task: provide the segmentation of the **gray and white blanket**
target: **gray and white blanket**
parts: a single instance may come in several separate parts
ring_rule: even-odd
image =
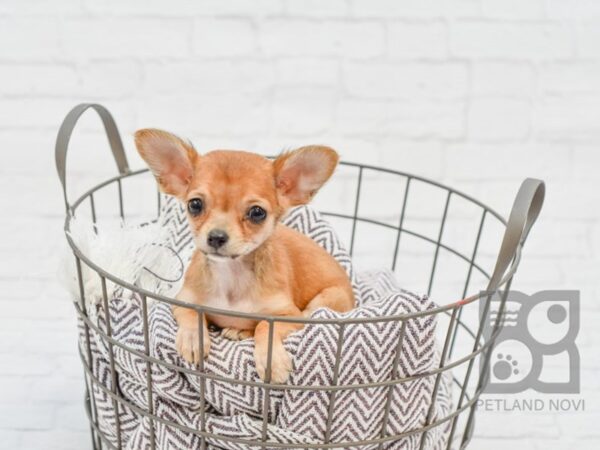
[[[111,347],[91,328],[89,334],[93,373],[103,385],[92,388],[93,404],[100,429],[116,446],[120,434],[122,449],[148,449],[153,439],[158,449],[200,449],[202,438],[191,430],[201,430],[201,417],[205,416],[205,431],[217,437],[208,437],[205,444],[210,448],[245,449],[258,447],[243,442],[261,440],[265,388],[235,382],[259,381],[253,358],[254,339],[234,342],[220,336],[216,330],[211,331],[211,352],[203,365],[208,374],[232,379],[227,382],[208,377],[203,388],[198,375],[178,370],[195,368],[180,357],[175,350],[176,325],[168,305],[159,302],[149,303],[147,315],[149,323],[148,346],[150,355],[167,365],[149,364],[138,355],[145,352],[142,298],[137,294],[117,288],[110,296],[109,311],[111,334],[120,345],[112,345],[113,361],[117,375],[114,381],[111,375]],[[310,324],[287,338],[285,345],[293,360],[294,370],[285,386],[271,390],[268,411],[267,442],[298,448],[305,444],[325,443],[329,403],[334,402],[329,443],[340,443],[339,448],[357,448],[344,442],[371,440],[419,429],[426,424],[436,377],[430,376],[389,386],[356,388],[340,390],[333,396],[328,391],[293,389],[300,386],[319,387],[333,384],[336,349],[340,329],[338,325]],[[435,334],[436,322],[431,316],[407,320],[400,347],[401,323],[397,321],[349,324],[345,327],[337,385],[353,385],[375,383],[391,379],[396,352],[400,351],[397,377],[408,377],[433,370],[438,362]],[[435,306],[431,299],[400,289],[390,272],[355,273],[349,256],[330,225],[308,206],[293,209],[284,221],[287,225],[309,236],[334,256],[347,271],[352,281],[358,305],[356,309],[344,314],[325,309],[318,309],[313,316],[323,318],[354,317],[372,318],[429,310]],[[161,213],[160,224],[169,229],[168,241],[160,244],[176,249],[185,261],[193,248],[183,209],[173,202],[166,202]],[[427,449],[445,449],[448,422],[425,433],[415,433],[382,444],[385,449],[418,449],[423,438]],[[438,392],[430,421],[448,415],[452,407],[449,377],[444,376]],[[104,332],[107,328],[104,309],[101,303],[89,307],[91,321]],[[118,415],[109,392],[114,391],[127,403],[118,406]],[[148,419],[140,414],[140,410],[148,411],[150,398],[152,414],[169,423]],[[386,429],[381,430],[388,394],[391,399]],[[86,336],[81,326],[80,343],[83,354],[87,359]],[[204,415],[201,410],[200,390],[204,390]],[[146,388],[148,374],[152,384],[150,396]],[[379,444],[370,444],[359,448],[375,449]]]

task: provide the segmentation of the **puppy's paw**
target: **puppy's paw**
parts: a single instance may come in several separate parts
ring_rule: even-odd
[[[292,361],[290,356],[281,343],[277,344],[274,341],[273,346],[272,360],[271,367],[271,383],[281,384],[286,382],[290,373],[293,369]],[[268,349],[260,347],[255,349],[255,361],[258,374],[261,380],[265,381],[267,365]]]
[[[200,348],[199,327],[180,327],[177,332],[176,341],[176,348],[179,354],[186,360],[191,363],[199,363],[201,357],[207,357],[210,349],[210,337],[206,328],[204,331],[204,347],[201,353]]]
[[[310,318],[315,310],[314,308],[307,307],[306,309],[302,311],[302,316],[306,318]]]
[[[238,341],[250,338],[253,336],[253,332],[248,330],[241,330],[233,328],[223,328],[221,331],[221,336],[233,341]]]

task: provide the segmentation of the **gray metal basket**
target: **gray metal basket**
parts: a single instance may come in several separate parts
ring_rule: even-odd
[[[425,448],[424,434],[435,427],[446,426],[449,432],[446,449],[465,448],[472,437],[477,400],[489,379],[489,365],[494,342],[503,324],[502,318],[508,291],[520,261],[523,244],[542,207],[544,196],[544,182],[527,178],[521,186],[507,221],[489,207],[467,195],[433,181],[393,170],[342,161],[341,165],[354,171],[356,182],[352,215],[323,211],[323,215],[346,221],[350,224],[350,245],[351,252],[359,232],[356,224],[368,224],[395,234],[391,269],[395,268],[399,254],[401,238],[407,235],[427,243],[431,248],[432,262],[426,288],[429,294],[437,283],[436,270],[440,254],[447,252],[462,260],[468,268],[456,299],[433,309],[412,314],[363,320],[370,323],[393,320],[403,323],[413,318],[431,315],[442,318],[447,325],[441,338],[441,353],[438,367],[415,377],[436,377],[427,421],[422,427],[395,435],[385,432],[390,406],[389,395],[383,411],[380,436],[372,439],[356,442],[325,442],[317,444],[299,443],[295,446],[273,443],[266,440],[267,410],[263,415],[263,440],[232,439],[236,444],[256,448],[393,448],[393,443],[408,435],[420,435],[420,447]],[[56,144],[56,166],[63,190],[66,210],[65,232],[69,231],[75,213],[88,203],[94,222],[96,218],[95,194],[108,186],[117,185],[116,202],[120,216],[126,218],[122,180],[142,174],[148,170],[130,171],[115,122],[107,110],[98,104],[81,104],[74,108],[66,117],[59,131]],[[106,438],[98,424],[93,395],[94,388],[102,388],[111,399],[115,411],[120,406],[132,407],[117,389],[114,362],[111,356],[112,389],[107,389],[95,376],[91,366],[89,335],[91,327],[105,339],[112,353],[113,346],[128,348],[110,335],[110,326],[106,333],[96,327],[89,317],[85,302],[86,293],[82,279],[82,264],[95,271],[105,287],[107,280],[139,294],[144,301],[144,338],[146,351],[143,357],[147,365],[148,410],[137,408],[137,412],[152,423],[161,422],[175,427],[179,425],[157,416],[153,410],[151,364],[161,365],[165,363],[150,356],[146,299],[193,309],[199,313],[201,327],[202,317],[207,311],[224,315],[266,320],[272,330],[274,322],[327,323],[343,327],[347,321],[343,319],[334,320],[285,318],[216,310],[186,303],[136,287],[108,272],[87,257],[67,233],[67,239],[76,260],[81,302],[74,303],[76,312],[83,326],[86,341],[80,353],[86,381],[85,408],[89,418],[94,449],[123,447],[120,435],[116,445]],[[66,155],[72,132],[80,116],[88,109],[96,110],[102,120],[119,173],[87,191],[73,202],[68,200],[66,188]],[[397,183],[404,183],[404,195],[398,200],[402,208],[396,225],[360,213],[359,204],[365,171],[397,178]],[[435,239],[405,225],[405,214],[411,183],[423,183],[444,194],[445,202]],[[468,254],[443,241],[451,198],[460,198],[479,210],[479,217],[474,233],[472,250]],[[500,249],[489,273],[476,261],[485,221],[494,221],[505,228]],[[442,375],[451,370],[455,388],[453,411],[445,417],[433,419],[432,414]],[[490,338],[484,339],[484,323],[490,308],[492,295],[498,295],[501,300]],[[216,438],[226,443],[228,438],[206,432],[203,419],[198,430],[188,430],[200,436],[204,449],[207,439]],[[329,393],[331,405],[340,389],[359,389],[365,386],[334,385],[318,388]],[[251,383],[264,389],[267,402],[271,391],[282,387],[269,382],[270,359],[265,383]],[[368,387],[390,387],[408,380],[394,377]],[[463,310],[474,304],[479,310],[470,324]],[[475,287],[470,286],[474,271],[484,276],[486,283]],[[467,351],[462,356],[453,356],[462,339],[468,339]],[[202,360],[194,374],[204,383],[206,378]],[[268,349],[271,356],[272,331]],[[153,435],[151,449],[157,448]],[[104,288],[104,302],[108,301]],[[235,379],[221,381],[235,383]],[[479,361],[479,370],[473,368]],[[331,426],[331,416],[326,423]]]

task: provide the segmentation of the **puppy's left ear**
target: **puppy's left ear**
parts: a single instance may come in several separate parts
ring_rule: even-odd
[[[315,194],[330,177],[335,169],[339,160],[338,154],[330,147],[316,145],[303,147],[280,155],[274,162],[275,181],[280,205],[285,209],[290,207],[308,203]]]
[[[193,177],[194,167],[199,156],[192,146],[178,137],[165,131],[156,129],[140,129],[135,134],[135,143],[139,153],[148,165],[156,178],[162,192],[176,197],[183,198]]]

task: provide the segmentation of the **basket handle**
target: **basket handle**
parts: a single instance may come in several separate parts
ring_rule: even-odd
[[[523,182],[516,196],[508,221],[494,270],[489,282],[488,287],[489,292],[496,290],[517,254],[518,247],[523,245],[531,228],[538,217],[544,202],[545,192],[545,185],[543,181],[531,178],[527,178]]]
[[[103,105],[88,103],[83,103],[74,107],[67,115],[63,121],[58,133],[55,146],[55,157],[58,176],[62,186],[65,204],[67,212],[71,211],[71,207],[68,200],[66,185],[66,158],[68,147],[72,133],[79,119],[83,113],[89,109],[93,109],[99,115],[104,127],[114,159],[120,174],[123,175],[129,173],[129,167],[120,135],[114,119],[108,110]]]

